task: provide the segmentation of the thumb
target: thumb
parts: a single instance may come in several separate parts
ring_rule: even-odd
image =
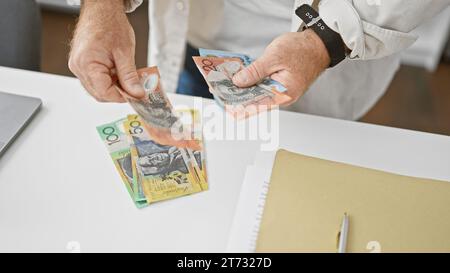
[[[271,70],[269,66],[268,58],[263,55],[248,66],[239,72],[235,74],[232,80],[235,85],[239,87],[247,87],[252,86],[263,80],[263,79],[271,75]]]
[[[118,78],[121,86],[124,91],[133,97],[140,98],[144,97],[145,93],[143,86],[141,85],[134,61],[134,58],[131,57],[132,55],[129,56],[121,54],[117,54],[115,57],[115,62],[117,73]]]

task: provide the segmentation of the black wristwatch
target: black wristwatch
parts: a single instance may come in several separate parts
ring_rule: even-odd
[[[347,51],[346,46],[341,37],[338,33],[329,28],[321,18],[319,14],[315,9],[308,5],[304,4],[296,9],[295,13],[305,24],[305,28],[309,28],[313,30],[320,38],[323,42],[329,54],[331,60],[330,67],[334,67],[346,58]]]

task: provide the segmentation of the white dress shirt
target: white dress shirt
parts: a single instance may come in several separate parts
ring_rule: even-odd
[[[195,47],[200,48],[216,49],[244,53],[256,58],[261,55],[268,44],[274,39],[282,34],[291,31],[291,21],[292,9],[296,0],[253,0],[249,1],[235,0],[218,1],[204,0],[190,0],[189,26],[187,36],[188,42]],[[208,11],[205,11],[204,6],[208,6],[210,2],[215,2],[215,7],[208,7]]]
[[[301,20],[294,13],[295,9],[302,4],[317,5],[321,17],[329,27],[340,34],[351,53],[349,57],[337,66],[322,73],[303,96],[292,106],[288,110],[346,119],[357,119],[364,115],[376,102],[383,95],[399,66],[398,53],[410,46],[417,38],[409,33],[425,20],[435,15],[450,4],[450,0],[277,0],[149,0],[149,23],[150,27],[148,64],[159,66],[164,89],[168,92],[175,92],[179,75],[183,67],[185,43],[190,41],[194,46],[236,51],[250,54],[254,57],[258,57],[273,38],[284,32],[297,30],[301,24]],[[142,3],[142,0],[127,0],[127,11],[131,12]],[[76,4],[80,0],[67,0]],[[291,2],[290,14],[288,7]]]

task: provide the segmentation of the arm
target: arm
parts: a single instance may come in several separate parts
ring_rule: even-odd
[[[350,51],[349,59],[366,60],[380,58],[399,52],[410,46],[417,38],[408,33],[423,22],[448,6],[450,0],[320,0],[319,5],[319,12],[321,17],[329,27],[340,34],[344,43]],[[289,103],[295,102],[328,66],[330,62],[327,50],[320,38],[311,29],[302,32],[285,34],[275,39],[266,49],[263,55],[247,68],[235,75],[232,82],[241,87],[251,86],[268,76],[282,83],[287,89],[287,94],[292,98]]]
[[[410,46],[416,41],[416,37],[409,33],[421,24],[426,20],[434,16],[447,7],[450,2],[449,0],[336,0],[321,0],[319,4],[319,12],[321,17],[328,26],[340,34],[348,48],[352,50],[350,59],[358,59],[365,60],[381,58],[404,50]]]
[[[139,98],[144,95],[144,91],[140,84],[135,65],[135,39],[134,32],[126,17],[124,0],[84,0],[82,3],[81,14],[74,35],[71,46],[71,50],[69,60],[69,68],[80,80],[85,89],[96,99],[103,102],[124,102],[124,96],[128,96]]]
[[[128,13],[130,13],[132,12],[143,3],[143,0],[124,0],[125,7],[125,11]],[[68,5],[77,6],[81,5],[81,2],[84,0],[66,0],[66,1]]]

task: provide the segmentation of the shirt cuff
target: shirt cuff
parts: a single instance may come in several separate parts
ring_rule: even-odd
[[[340,34],[345,44],[351,51],[349,58],[363,60],[378,59],[398,52],[407,48],[415,42],[417,38],[413,35],[406,33],[384,28],[368,22],[361,19],[356,9],[349,0],[321,0],[319,4],[319,13],[324,22],[332,29]]]
[[[143,0],[126,0],[124,1],[125,5],[125,10],[127,13],[131,13],[132,12],[143,3]],[[80,5],[81,0],[66,0],[67,4],[73,6]]]

